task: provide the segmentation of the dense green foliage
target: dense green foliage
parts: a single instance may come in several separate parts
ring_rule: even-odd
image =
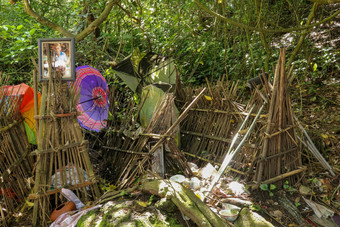
[[[129,1],[123,0],[115,4],[108,17],[97,30],[77,43],[76,65],[88,64],[98,68],[103,72],[109,70],[111,64],[115,64],[130,54],[137,48],[144,52],[151,50],[157,53],[173,57],[181,74],[183,81],[195,84],[205,83],[206,78],[211,81],[226,75],[232,79],[246,80],[260,73],[262,69],[271,72],[276,63],[280,47],[287,47],[287,59],[296,47],[303,30],[287,33],[265,33],[248,30],[232,25],[201,10],[195,2],[190,0],[166,1]],[[33,65],[30,59],[33,55],[37,60],[37,39],[42,38],[63,37],[60,33],[44,25],[25,13],[23,2],[18,2],[12,5],[9,1],[2,0],[0,15],[0,71],[11,76],[11,83],[30,82]],[[275,30],[303,26],[308,22],[308,18],[314,3],[305,0],[267,1],[256,0],[252,1],[217,0],[204,2],[204,6],[219,14],[239,23],[253,27]],[[320,77],[325,79],[333,72],[339,71],[339,66],[335,64],[339,55],[336,49],[336,44],[329,42],[334,35],[332,28],[334,24],[330,21],[320,27],[316,27],[308,31],[303,43],[294,60],[294,73],[297,78],[307,78]],[[35,12],[75,34],[79,33],[104,10],[106,1],[67,1],[49,0],[47,1],[31,1],[31,7]],[[319,21],[334,13],[339,7],[335,4],[317,6],[312,23]]]

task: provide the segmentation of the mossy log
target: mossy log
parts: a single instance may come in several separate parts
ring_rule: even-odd
[[[274,225],[269,222],[263,218],[263,217],[247,208],[243,208],[240,213],[238,219],[235,221],[234,226],[237,227],[245,227],[243,226],[252,227],[274,227]]]
[[[140,189],[144,191],[172,201],[178,208],[182,213],[188,217],[199,226],[206,227],[211,227],[213,226],[218,227],[229,226],[216,214],[204,203],[190,190],[184,187],[180,184],[166,180],[153,180],[151,181],[146,181],[141,184]]]

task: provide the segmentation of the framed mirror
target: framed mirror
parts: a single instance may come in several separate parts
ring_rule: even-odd
[[[38,42],[39,51],[38,55],[39,67],[39,81],[48,81],[51,75],[61,75],[62,80],[71,81],[75,81],[75,59],[74,54],[75,56],[74,38],[46,38],[44,39],[39,39]]]

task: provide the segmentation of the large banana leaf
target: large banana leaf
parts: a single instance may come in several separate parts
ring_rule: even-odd
[[[114,67],[113,69],[116,73],[127,85],[131,90],[136,91],[139,86],[141,88],[151,84],[158,82],[162,82],[174,85],[176,80],[175,66],[172,59],[150,52],[146,54],[139,51],[137,48],[132,54]]]

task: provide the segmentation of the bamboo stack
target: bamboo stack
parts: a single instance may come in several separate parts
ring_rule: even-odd
[[[56,74],[47,82],[43,82],[42,87],[42,96],[40,108],[40,115],[35,117],[38,121],[39,125],[38,136],[38,149],[33,152],[37,157],[35,176],[34,194],[29,195],[31,199],[34,199],[33,222],[33,226],[39,225],[46,226],[53,208],[63,202],[57,193],[63,188],[73,189],[78,197],[84,202],[94,199],[100,195],[91,163],[88,154],[88,143],[84,138],[77,120],[75,108],[78,97],[75,93],[75,88],[61,81],[61,75]],[[54,205],[50,202],[54,196]]]
[[[264,136],[264,140],[262,150],[256,161],[256,172],[254,179],[257,186],[261,183],[270,183],[278,180],[277,187],[281,183],[284,178],[289,177],[289,183],[292,184],[297,181],[297,173],[303,172],[300,150],[300,145],[297,139],[296,130],[296,125],[293,116],[293,111],[291,106],[291,102],[289,94],[287,77],[285,71],[285,49],[280,49],[280,56],[276,67],[272,95],[271,93],[267,122]]]
[[[31,149],[27,139],[22,118],[19,111],[23,97],[13,93],[13,91],[9,91],[2,87],[0,89],[0,171],[0,195],[4,198],[0,204],[0,209],[2,220],[2,225],[7,226],[8,219],[16,210],[19,206],[23,204],[30,190],[30,185],[28,184],[28,180],[31,176],[33,164],[32,158],[28,156]],[[5,83],[0,74],[0,86]]]

